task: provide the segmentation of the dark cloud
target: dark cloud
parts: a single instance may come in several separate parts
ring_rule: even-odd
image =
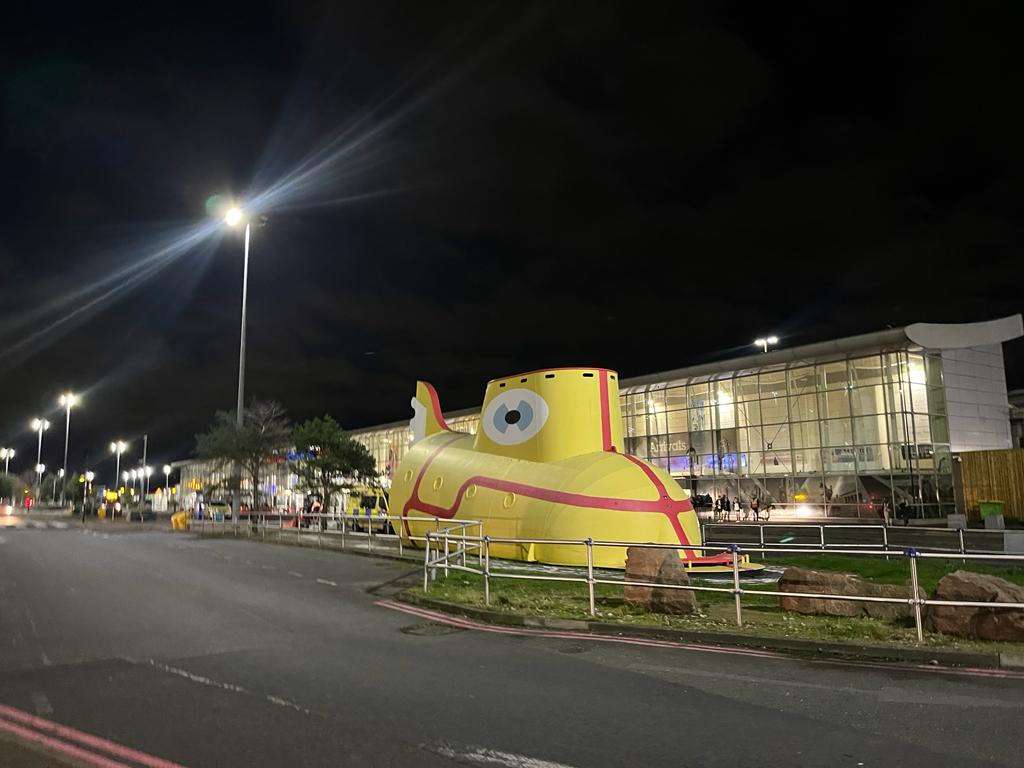
[[[54,408],[56,393],[70,386],[88,394],[74,421],[72,455],[97,465],[110,437],[149,434],[159,460],[183,453],[215,409],[234,406],[242,242],[230,234],[165,262],[134,284],[127,279],[93,306],[38,338],[27,335],[80,308],[106,275],[134,275],[168,228],[202,221],[209,195],[265,191],[291,171],[321,163],[312,183],[280,199],[252,240],[248,392],[282,401],[297,418],[330,411],[349,427],[404,417],[414,378],[434,379],[448,408],[474,405],[489,377],[549,364],[602,363],[636,375],[745,350],[755,335],[772,330],[792,344],[916,321],[968,321],[1024,309],[1013,267],[1022,244],[1019,8],[905,4],[877,14],[847,3],[772,5],[647,3],[496,4],[343,2],[250,4],[244,14],[213,5],[198,14],[150,4],[107,14],[91,6],[10,14],[3,33],[0,90],[0,279],[5,290],[0,315],[0,356],[0,439],[31,453],[26,419]],[[1024,384],[1020,343],[1008,346],[1011,384]]]

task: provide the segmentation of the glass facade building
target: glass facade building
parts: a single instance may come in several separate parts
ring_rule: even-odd
[[[663,468],[696,497],[738,497],[745,506],[755,496],[778,516],[877,518],[905,503],[916,517],[937,518],[956,511],[961,501],[955,488],[956,452],[1010,447],[1009,416],[1001,343],[1022,336],[1021,316],[983,323],[952,325],[923,324],[787,349],[621,381],[620,402],[626,450]],[[375,457],[385,485],[407,449],[411,438],[407,421],[354,431]],[[480,411],[472,409],[446,415],[450,428],[475,434]]]

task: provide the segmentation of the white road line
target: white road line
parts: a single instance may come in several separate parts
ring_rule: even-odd
[[[46,695],[40,692],[32,692],[31,697],[36,713],[41,716],[48,716],[53,714],[53,708]]]
[[[298,572],[292,571],[287,571],[288,575],[298,578],[302,578],[303,574]]]
[[[51,527],[58,529],[64,529],[68,528],[68,524],[64,522],[58,521],[52,521],[50,524]]]
[[[449,742],[439,742],[422,744],[422,749],[453,760],[481,765],[504,766],[508,768],[572,768],[566,764],[549,761],[514,753],[505,752],[476,746],[460,745]]]
[[[267,565],[261,565],[262,570],[271,570],[269,571],[277,570],[276,567]]]
[[[259,695],[239,685],[219,681],[190,672],[184,669],[163,664],[151,658],[149,665],[168,673],[176,675],[200,684],[233,692],[251,695]],[[263,698],[273,704],[295,710],[308,715],[318,714],[292,701],[267,693]],[[125,660],[136,663],[126,658]]]
[[[316,580],[318,583],[336,587],[337,583],[329,580],[318,578]]]

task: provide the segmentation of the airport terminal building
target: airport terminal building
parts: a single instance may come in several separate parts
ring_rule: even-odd
[[[937,518],[964,506],[958,487],[957,454],[967,451],[1011,448],[1012,442],[1002,343],[1024,335],[1021,315],[986,322],[965,324],[914,324],[901,328],[757,354],[620,381],[620,406],[624,424],[625,450],[665,469],[695,495],[738,497],[745,505],[753,497],[772,503],[780,514],[799,517],[879,517],[886,503],[893,509],[905,502],[916,517]],[[370,449],[387,484],[411,439],[407,421],[354,430],[354,436]],[[479,408],[445,414],[451,429],[475,433],[479,419]]]

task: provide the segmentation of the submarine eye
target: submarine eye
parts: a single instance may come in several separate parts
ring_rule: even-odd
[[[523,388],[516,388],[501,392],[488,403],[481,421],[485,434],[494,442],[500,445],[517,445],[534,437],[545,424],[549,411],[546,401],[536,392]]]

